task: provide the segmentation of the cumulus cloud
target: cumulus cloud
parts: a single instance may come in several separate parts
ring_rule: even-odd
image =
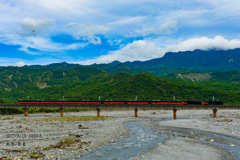
[[[88,60],[84,61],[78,63],[82,64],[103,63],[109,63],[115,60],[122,61],[120,62],[131,61],[140,60],[142,61],[158,57],[163,55],[162,54],[161,49],[151,42],[142,40],[138,40],[140,41],[135,41],[132,43],[128,44],[119,50],[110,52],[108,55],[105,55],[98,57],[97,58]]]
[[[24,18],[21,25],[22,27],[22,31],[18,32],[20,34],[24,36],[32,36],[36,35],[41,34],[45,31],[47,31],[52,24],[54,24],[54,19],[36,19],[28,18]]]
[[[186,40],[177,44],[170,45],[166,46],[166,51],[174,52],[183,51],[188,51],[188,50],[192,51],[196,49],[207,50],[211,49],[226,50],[231,49],[240,48],[240,40],[236,39],[230,40],[228,40],[221,36],[217,36],[213,39],[206,37],[197,38]]]
[[[100,34],[102,35],[106,33],[110,32],[110,28],[103,25],[98,25],[91,23],[80,24],[76,23],[70,23],[66,26],[75,28],[76,32],[72,33],[74,37],[78,39],[82,39],[87,40],[94,44],[101,44],[101,40],[99,36],[95,36]]]
[[[27,65],[22,61],[18,62],[17,62],[12,65],[15,66],[21,67],[25,65]]]
[[[20,67],[26,65],[26,62],[25,64],[24,60],[16,58],[12,58],[0,57],[0,65],[3,66],[16,66]]]
[[[51,26],[54,25],[55,21],[54,19],[47,19],[49,18],[42,19],[24,18],[20,24],[21,28],[15,32],[13,32],[6,34],[0,34],[0,42],[1,42],[8,45],[18,45],[22,46],[18,49],[20,50],[30,54],[36,54],[34,55],[45,54],[52,54],[58,52],[62,52],[65,50],[73,50],[85,47],[88,43],[84,42],[80,43],[75,42],[70,44],[59,43],[51,41],[51,36],[52,32],[50,29]]]
[[[119,51],[109,51],[107,56],[97,57],[91,62],[97,62],[98,58],[101,58],[101,62],[107,62],[111,60],[119,60],[123,61],[130,60],[144,60],[162,56],[164,52],[171,51],[217,48],[233,48],[238,45],[238,40],[227,40],[226,36],[231,38],[238,37],[239,32],[240,0],[191,0],[175,1],[155,0],[134,0],[130,1],[114,0],[106,0],[102,1],[94,0],[59,0],[55,1],[43,0],[23,0],[19,1],[9,0],[3,0],[0,4],[0,13],[1,17],[0,30],[0,43],[7,45],[14,45],[21,46],[21,50],[31,54],[42,54],[55,56],[59,52],[74,55],[68,50],[78,49],[87,45],[90,43],[95,44],[101,44],[101,36],[103,35],[109,39],[109,44],[121,46]],[[161,41],[164,43],[157,43],[154,39],[159,37],[172,39],[171,43],[166,43],[166,41]],[[123,47],[121,47],[127,41],[132,41],[133,35],[145,40],[139,41],[135,41]],[[212,39],[207,37],[192,39],[194,37],[204,35],[215,36],[220,34],[226,38],[218,36]],[[185,40],[175,44],[177,39],[183,39]],[[71,40],[72,36],[81,41]],[[70,40],[66,40],[62,37],[66,35]],[[153,51],[147,46],[149,45],[153,47]],[[141,52],[145,50],[146,55]],[[186,37],[191,38],[186,41]],[[80,55],[72,57],[82,57]],[[122,59],[120,55],[124,55]],[[108,48],[103,49],[108,51]],[[116,41],[118,39],[122,40]]]
[[[230,40],[228,40],[221,36],[216,36],[216,37],[212,39],[207,37],[205,37],[190,39],[180,42],[176,44],[166,44],[165,46],[161,45],[161,47],[157,45],[157,43],[156,42],[143,40],[135,41],[132,43],[128,44],[119,50],[110,52],[108,55],[105,55],[88,60],[79,62],[81,64],[106,63],[109,63],[115,60],[122,61],[120,62],[133,61],[139,60],[142,61],[149,60],[155,58],[159,58],[163,56],[167,52],[189,51],[192,51],[197,49],[206,50],[213,49],[222,50],[226,50],[231,49],[240,48],[240,40],[236,39]]]
[[[67,44],[55,43],[48,39],[41,37],[29,37],[25,38],[24,42],[22,42],[20,43],[22,47],[19,49],[27,53],[32,54],[43,54],[46,52],[51,53],[62,52],[65,50],[73,50],[84,47],[88,44],[86,43],[77,43]],[[32,51],[28,48],[32,48],[36,50],[35,52]]]
[[[155,24],[155,25],[150,27],[146,27],[140,30],[135,30],[135,33],[139,34],[137,35],[141,35],[145,36],[151,34],[170,34],[176,31],[177,29],[177,21],[168,21],[160,25],[159,24]]]

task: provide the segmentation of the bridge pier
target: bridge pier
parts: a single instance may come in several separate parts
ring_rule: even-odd
[[[217,116],[217,109],[215,108],[211,111],[213,111],[213,117],[216,118]]]
[[[134,109],[135,113],[135,117],[138,117],[138,109],[136,108]]]
[[[97,108],[97,117],[100,117],[100,108]]]
[[[64,115],[64,110],[62,106],[60,108],[60,116],[63,117]]]
[[[176,115],[177,109],[173,109],[173,119],[176,119]]]
[[[62,110],[60,110],[60,116],[63,117],[64,113],[64,111]]]
[[[28,116],[28,110],[26,108],[24,111],[25,116]]]
[[[24,115],[27,116],[28,116],[28,109],[30,109],[26,107],[28,106],[24,106],[23,110],[24,108]]]

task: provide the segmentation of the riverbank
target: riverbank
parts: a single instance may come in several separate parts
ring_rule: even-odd
[[[185,116],[176,120],[154,122],[151,126],[147,122],[143,122],[142,126],[146,128],[150,128],[159,134],[164,134],[169,136],[167,140],[163,143],[159,143],[156,147],[145,152],[132,159],[133,160],[138,160],[142,159],[151,160],[164,159],[168,160],[177,159],[200,159],[216,159],[225,160],[240,159],[240,115],[239,111],[223,111],[218,113],[218,118],[212,118],[212,115],[204,115],[195,116],[193,115],[185,117]],[[162,128],[160,130],[155,128]],[[233,139],[238,141],[236,143]]]
[[[140,110],[138,119],[134,117],[134,111],[130,110],[124,111],[101,111],[101,115],[108,116],[108,120],[86,121],[41,121],[40,119],[44,118],[59,117],[59,113],[50,113],[30,114],[26,118],[22,115],[13,115],[1,116],[0,122],[0,159],[16,157],[26,159],[37,156],[48,159],[73,159],[89,153],[100,148],[109,143],[114,143],[126,136],[131,134],[128,129],[124,126],[124,122],[135,121],[141,121],[141,125],[145,128],[150,128],[154,129],[164,127],[172,127],[189,128],[224,134],[236,137],[240,139],[240,111],[225,111],[227,110],[218,111],[218,118],[211,118],[212,111],[208,110],[196,111],[177,111],[177,120],[171,120],[163,122],[159,121],[152,126],[153,122],[165,118],[172,118],[172,111],[148,110]],[[175,136],[176,139],[168,139],[164,144],[160,144],[154,149],[152,149],[136,157],[136,159],[153,159],[157,157],[170,157],[170,153],[164,152],[165,154],[153,154],[158,152],[158,150],[164,151],[163,147],[176,146],[176,150],[182,146],[189,148],[186,153],[191,153],[193,146],[196,148],[205,148],[203,143],[196,147],[195,143],[186,140]],[[69,112],[64,114],[64,117],[96,116],[96,111],[86,111],[82,112]],[[220,150],[210,146],[209,152],[202,154],[202,156],[206,155],[216,157],[221,153],[226,153]],[[65,146],[63,145],[59,147],[56,145],[65,137],[74,139],[74,143]],[[179,156],[185,157],[184,156],[175,152],[175,156]],[[195,158],[189,157],[191,159],[197,159],[197,153]],[[203,115],[199,117],[193,115]]]

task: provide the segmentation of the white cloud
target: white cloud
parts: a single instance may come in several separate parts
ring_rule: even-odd
[[[123,17],[122,19],[112,22],[109,23],[109,25],[121,25],[119,26],[133,24],[138,23],[143,21],[148,17],[144,16],[138,16],[136,17],[126,17],[128,18]]]
[[[10,45],[18,45],[22,46],[18,49],[27,53],[32,54],[38,55],[41,54],[50,54],[62,52],[65,50],[73,50],[84,47],[89,43],[80,43],[64,44],[52,42],[48,37],[34,36],[24,36],[16,34],[9,34],[4,37],[0,38],[0,41],[3,43]],[[30,50],[32,49],[36,50],[34,51]]]
[[[20,67],[26,65],[47,65],[53,63],[59,63],[63,61],[56,58],[47,57],[32,59],[34,60],[27,60],[19,58],[12,58],[0,57],[0,66],[18,66]],[[73,59],[69,57],[65,57],[65,61],[72,61]]]
[[[54,20],[52,19],[36,19],[28,18],[24,18],[21,25],[22,27],[22,31],[19,32],[20,35],[27,36],[34,36],[39,34],[43,34],[43,32],[48,30],[51,25],[54,24]]]
[[[235,20],[239,20],[240,12],[239,13],[240,7],[240,1],[238,0],[230,0],[232,1],[226,0],[221,0],[223,1],[218,1],[218,3],[217,3],[215,8],[212,11],[213,14],[217,16],[217,18],[223,18],[221,17],[227,18],[225,17],[230,18],[232,19],[234,16],[235,18]]]
[[[161,45],[161,47],[157,45],[157,42],[150,41],[144,40],[135,41],[132,43],[128,44],[124,47],[119,50],[111,52],[109,54],[98,57],[96,57],[93,59],[88,60],[79,62],[77,63],[88,65],[86,64],[101,63],[109,63],[116,60],[123,62],[130,61],[134,61],[138,60],[143,61],[149,60],[155,58],[159,58],[163,56],[167,52],[189,51],[192,51],[197,49],[204,50],[215,49],[222,50],[226,50],[231,49],[240,48],[240,40],[236,39],[230,40],[228,40],[221,36],[216,36],[216,37],[212,39],[207,37],[205,37],[190,39],[180,42],[176,44],[170,44]]]
[[[146,41],[140,40],[139,41],[135,41],[132,43],[128,44],[124,47],[117,51],[113,51],[109,53],[111,54],[101,56],[94,59],[83,61],[78,63],[83,64],[102,63],[109,63],[115,60],[117,60],[122,62],[129,61],[133,61],[138,60],[142,61],[154,58],[156,58],[163,55],[160,48],[155,45],[154,43]]]
[[[207,37],[204,37],[191,39],[181,42],[180,43],[166,46],[165,50],[170,52],[187,51],[192,51],[196,49],[207,50],[211,49],[226,50],[231,49],[240,48],[240,40],[236,39],[230,40],[228,40],[221,36],[216,36],[216,37],[212,39]]]
[[[150,27],[146,27],[140,30],[135,30],[135,31],[138,35],[142,35],[145,36],[151,34],[170,34],[176,31],[177,29],[177,21],[168,21],[160,25],[159,23],[155,24],[154,25]]]
[[[25,64],[24,60],[16,58],[12,58],[0,57],[1,66],[16,66],[20,67],[26,65],[26,62]]]
[[[95,4],[91,2],[85,0],[81,1],[75,0],[70,0],[67,2],[63,0],[54,1],[42,0],[28,0],[16,1],[10,0],[8,1],[4,1],[0,3],[0,42],[9,45],[19,45],[22,47],[19,49],[31,54],[53,54],[50,52],[63,52],[67,50],[78,49],[85,46],[90,43],[86,42],[78,43],[74,42],[70,44],[66,43],[53,42],[50,36],[62,35],[75,32],[76,34],[75,36],[79,38],[84,38],[92,43],[97,44],[101,44],[101,39],[94,34],[103,34],[109,32],[109,28],[102,25],[87,24],[85,21],[86,19],[91,21],[91,15],[100,10],[95,8]],[[78,30],[71,31],[73,29],[64,27],[72,20],[77,21],[79,24],[84,24],[78,26]],[[29,48],[33,48],[36,52],[29,51]],[[79,37],[82,35],[84,37]],[[79,23],[80,22],[85,22],[83,23]],[[93,7],[91,10],[91,6]]]
[[[134,0],[130,1],[116,0],[106,0],[102,1],[96,0],[55,0],[51,1],[47,0],[2,0],[0,4],[0,42],[9,45],[20,45],[22,50],[31,54],[42,54],[49,55],[67,51],[67,50],[76,49],[83,47],[90,43],[97,44],[101,44],[101,40],[99,35],[104,35],[109,38],[112,44],[121,46],[121,42],[114,41],[117,39],[123,39],[132,38],[132,34],[136,34],[141,37],[155,38],[164,37],[168,34],[169,39],[186,39],[186,37],[193,37],[205,35],[214,36],[220,34],[223,36],[236,37],[239,33],[240,0],[191,0],[174,1],[158,0]],[[150,40],[136,41],[122,48],[119,51],[111,52],[105,57],[101,56],[102,62],[118,59],[123,60],[143,60],[157,56],[156,51],[152,51],[146,44],[152,45],[154,49],[159,50],[162,48],[158,56],[160,57],[163,51],[174,51],[199,48],[209,48],[215,46],[219,48],[229,48],[229,46],[238,46],[238,40],[228,40],[222,37],[216,37],[212,39],[203,36],[203,38],[191,39],[183,41],[178,44],[159,44]],[[57,37],[63,35],[72,35],[79,39],[86,40],[86,43],[69,42],[64,44],[64,40],[56,42],[51,39],[53,35]],[[141,53],[142,49],[153,53],[154,56]],[[129,56],[134,50],[140,53],[137,55],[133,54],[133,57]],[[33,48],[40,52],[33,52],[28,49]],[[173,35],[177,31],[181,31]],[[124,55],[122,59],[120,55]]]
[[[91,23],[80,24],[74,23],[70,23],[66,26],[69,27],[73,27],[75,32],[72,32],[73,36],[77,38],[77,39],[81,39],[82,38],[89,41],[94,44],[101,44],[101,39],[99,38],[101,37],[95,36],[100,34],[102,35],[106,33],[110,32],[111,29],[110,28],[103,25],[98,25]]]
[[[3,34],[0,34],[0,42],[9,45],[18,45],[22,46],[18,49],[20,50],[30,54],[37,54],[35,55],[44,54],[52,54],[58,52],[62,52],[66,50],[73,50],[85,47],[88,43],[87,42],[66,44],[62,43],[58,43],[54,42],[51,40],[51,36],[52,32],[51,33],[50,27],[56,22],[52,19],[42,19],[24,18],[21,23],[21,27],[16,31]],[[36,51],[34,51],[30,49],[34,49]]]
[[[17,62],[12,65],[15,66],[21,67],[25,65],[27,65],[22,61],[18,62]]]

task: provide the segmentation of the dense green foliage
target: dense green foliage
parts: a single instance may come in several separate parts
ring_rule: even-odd
[[[17,99],[26,99],[35,100],[39,99],[52,100],[57,100],[62,99],[75,100],[89,99],[98,100],[100,95],[101,100],[134,100],[137,95],[138,100],[172,100],[174,95],[178,100],[210,100],[212,96],[227,103],[240,103],[239,97],[240,95],[240,84],[239,82],[240,72],[235,71],[207,73],[199,72],[189,72],[176,73],[160,78],[147,73],[138,73],[133,75],[128,73],[120,72],[114,73],[109,73],[97,68],[84,66],[78,66],[78,67],[67,69],[30,68],[22,67],[4,67],[0,68],[0,96],[1,98],[0,103],[8,102],[17,103]],[[6,113],[8,111],[2,110],[0,111]]]
[[[240,104],[240,74],[238,65],[239,55],[238,56],[239,49],[227,51],[202,51],[198,50],[191,52],[167,53],[163,58],[142,62],[125,62],[127,63],[114,62],[110,64],[103,64],[99,65],[95,64],[90,66],[83,66],[75,64],[61,63],[57,63],[44,66],[37,65],[33,66],[15,67],[0,67],[0,103],[17,103],[18,99],[26,99],[35,100],[39,99],[52,100],[66,99],[71,100],[78,100],[87,99],[98,100],[100,95],[101,100],[107,99],[118,100],[134,100],[137,95],[138,100],[172,100],[174,95],[178,100],[210,100],[213,96],[217,99],[224,101],[223,103]],[[7,113],[12,111],[5,110],[1,110],[1,112]],[[237,69],[234,71],[224,71],[224,70]],[[51,112],[54,110],[43,110],[46,112]],[[218,72],[209,72],[216,70]],[[31,112],[37,112],[35,109]]]

